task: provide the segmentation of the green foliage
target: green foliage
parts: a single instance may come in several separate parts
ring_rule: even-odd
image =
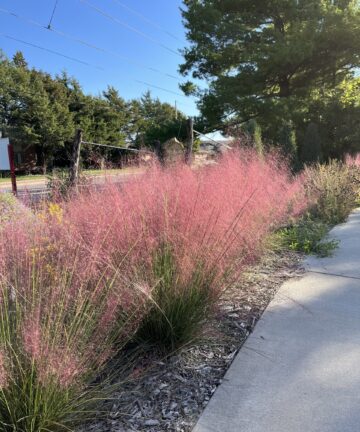
[[[234,1],[212,0],[206,1],[184,0],[183,14],[189,45],[184,50],[184,62],[180,69],[182,73],[196,79],[205,79],[210,83],[208,89],[197,91],[201,111],[211,125],[238,124],[255,117],[262,128],[263,136],[268,141],[275,142],[284,119],[292,120],[297,137],[303,137],[310,122],[317,123],[322,140],[324,158],[339,157],[355,148],[359,150],[359,138],[360,128],[356,121],[359,116],[359,91],[348,92],[346,88],[356,87],[359,80],[356,75],[360,62],[358,54],[360,47],[360,10],[358,1],[308,0],[295,1],[275,0],[242,0]],[[299,148],[304,143],[298,140]]]
[[[318,126],[314,123],[310,123],[307,128],[306,131],[302,148],[301,159],[303,163],[310,164],[320,162],[322,158],[321,143],[321,138],[319,132]]]
[[[287,121],[289,122],[284,122],[279,131],[278,137],[277,141],[281,149],[284,154],[288,159],[293,167],[293,168],[297,168],[298,164],[297,145],[296,139],[296,135],[292,121]]]
[[[292,226],[282,229],[278,234],[280,240],[282,244],[292,250],[303,252],[307,254],[314,254],[321,257],[331,256],[333,252],[338,246],[338,241],[334,240],[330,240],[328,241],[324,240],[329,230],[329,226],[319,221],[315,221],[311,219],[305,219]]]
[[[185,117],[183,113],[167,103],[162,103],[148,92],[140,99],[125,101],[116,89],[110,86],[99,96],[85,95],[77,81],[64,73],[54,78],[45,72],[29,68],[21,52],[17,52],[12,61],[0,54],[0,130],[18,147],[33,146],[36,152],[37,165],[42,167],[44,172],[50,167],[57,166],[63,167],[68,165],[75,129],[82,128],[85,139],[89,141],[121,146],[127,145],[152,147],[156,140],[164,141],[174,137],[182,139],[186,136]],[[114,155],[118,156],[117,150],[102,149],[90,149],[83,145],[82,158],[86,160],[96,152],[96,156],[110,158]]]
[[[331,161],[325,165],[318,164],[313,167],[309,167],[305,169],[305,185],[308,195],[314,204],[311,211],[314,218],[318,219],[329,225],[333,225],[344,222],[347,218],[349,214],[355,207],[359,192],[360,182],[357,168],[349,166],[341,162],[335,161]]]
[[[198,264],[189,282],[185,286],[181,280],[181,273],[173,251],[169,245],[163,244],[153,258],[153,274],[155,285],[153,296],[153,305],[148,314],[143,321],[138,333],[140,339],[151,343],[155,343],[167,350],[172,350],[191,341],[196,336],[202,324],[209,314],[214,301],[209,291],[213,275],[203,271],[201,264]]]
[[[258,154],[262,155],[264,150],[263,146],[262,137],[262,133],[260,125],[256,122],[257,121],[253,119],[249,121],[244,125],[245,134],[246,133],[250,136],[252,144]]]
[[[172,106],[166,103],[162,103],[157,99],[152,99],[150,92],[146,92],[139,100],[131,102],[131,111],[134,116],[131,122],[134,126],[132,133],[135,137],[134,142],[137,146],[153,147],[155,142],[159,140],[162,143],[173,137],[177,137],[180,141],[186,139],[186,119],[185,115],[178,111]]]

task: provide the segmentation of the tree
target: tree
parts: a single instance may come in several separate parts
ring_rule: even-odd
[[[303,144],[302,149],[301,159],[303,163],[310,164],[322,161],[321,139],[318,126],[314,123],[310,123],[307,128],[306,131]]]
[[[133,135],[138,146],[144,146],[153,147],[156,141],[164,142],[171,138],[176,137],[181,140],[186,138],[186,116],[167,103],[163,103],[158,99],[152,98],[151,93],[147,92],[138,100],[132,101],[130,110],[135,117],[133,121],[134,126],[133,131]]]
[[[22,52],[21,51],[17,51],[13,57],[13,64],[17,67],[27,69],[28,65],[26,61]]]
[[[209,89],[197,91],[200,109],[210,124],[241,123],[255,117],[261,126],[265,137],[274,141],[283,119],[292,120],[296,128],[305,127],[311,114],[307,111],[318,89],[330,90],[353,78],[356,70],[360,65],[360,9],[357,1],[346,0],[184,0],[183,15],[190,47],[184,49],[185,63],[179,67],[184,76],[191,74],[194,79],[208,79]],[[184,83],[184,90],[193,90],[190,84]]]
[[[128,101],[124,100],[115,88],[109,87],[98,96],[86,95],[77,80],[64,72],[54,78],[49,74],[39,70],[29,68],[21,52],[16,52],[12,61],[0,52],[0,130],[20,147],[33,146],[36,152],[38,166],[42,166],[44,172],[51,166],[66,166],[69,162],[74,134],[77,128],[81,128],[86,141],[122,147],[129,144],[152,147],[155,140],[165,141],[169,138],[176,136],[182,139],[185,133],[185,115],[170,105],[152,97],[149,92],[139,99]],[[120,151],[83,145],[82,155],[85,159],[96,149],[97,156],[111,160],[118,159]]]

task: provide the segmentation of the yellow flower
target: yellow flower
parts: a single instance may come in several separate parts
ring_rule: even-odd
[[[54,203],[50,203],[48,207],[49,215],[56,218],[59,223],[61,223],[63,218],[63,211],[59,204]]]

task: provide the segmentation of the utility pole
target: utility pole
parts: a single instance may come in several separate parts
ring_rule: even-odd
[[[82,140],[82,129],[77,129],[73,145],[73,150],[70,168],[70,184],[71,186],[75,186],[77,184],[79,175],[80,153]]]
[[[194,137],[193,120],[190,116],[187,121],[187,145],[185,153],[185,163],[189,165],[191,165],[192,159],[193,147],[194,141]]]
[[[177,102],[175,99],[175,118],[177,121],[178,117],[178,111],[177,106]]]

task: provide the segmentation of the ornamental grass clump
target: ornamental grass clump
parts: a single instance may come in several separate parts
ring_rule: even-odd
[[[314,166],[305,168],[304,175],[305,187],[308,195],[312,202],[311,213],[312,217],[321,221],[331,226],[345,221],[349,214],[354,208],[358,199],[359,194],[360,182],[359,169],[356,164],[356,159],[343,163],[339,161],[333,160],[324,165],[318,164]]]
[[[0,232],[0,430],[26,432],[53,431],[70,431],[78,423],[94,416],[94,409],[98,410],[99,400],[107,396],[106,390],[110,386],[106,379],[109,375],[104,372],[102,381],[99,376],[108,360],[132,337],[145,310],[146,293],[143,288],[123,279],[120,268],[98,260],[96,248],[80,243],[73,236],[59,207],[52,205],[49,210],[36,216],[28,224],[24,220],[7,223]]]
[[[250,151],[236,151],[222,157],[216,165],[193,170],[184,164],[163,169],[157,166],[150,168],[145,174],[119,186],[109,183],[100,191],[93,190],[82,194],[66,204],[64,210],[65,217],[70,221],[79,240],[89,245],[97,245],[98,255],[102,260],[111,262],[113,266],[123,265],[123,274],[126,279],[152,288],[152,304],[140,327],[138,337],[172,349],[191,340],[198,334],[204,322],[212,312],[224,290],[236,281],[244,268],[255,261],[262,253],[267,235],[291,216],[301,213],[307,204],[303,191],[301,179],[293,179],[287,166],[275,155],[259,156]]]

